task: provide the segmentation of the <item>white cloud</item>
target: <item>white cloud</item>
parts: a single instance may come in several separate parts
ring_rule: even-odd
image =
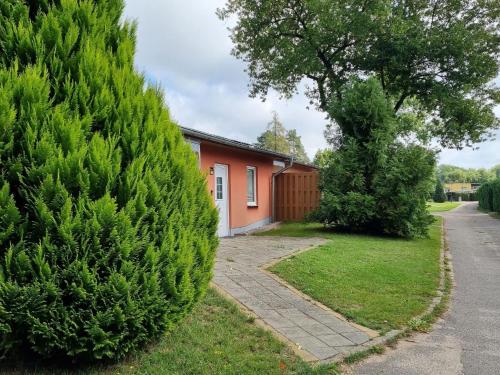
[[[148,78],[158,83],[164,88],[166,98],[173,118],[182,125],[206,131],[247,142],[255,142],[257,136],[263,131],[272,117],[271,112],[276,110],[287,128],[296,128],[302,137],[306,150],[312,157],[318,148],[325,147],[326,143],[322,135],[326,122],[322,113],[306,109],[308,101],[302,94],[288,101],[278,99],[278,95],[272,93],[266,102],[248,97],[248,78],[245,72],[243,63],[235,59],[230,53],[232,46],[226,24],[220,21],[215,14],[216,8],[224,6],[225,0],[152,0],[146,1],[130,0],[126,2],[125,18],[138,20],[137,50],[136,63],[138,69],[145,72]]]
[[[227,25],[220,21],[215,14],[216,8],[224,6],[225,0],[126,0],[125,18],[138,20],[137,50],[136,63],[138,69],[145,72],[148,78],[163,86],[172,117],[182,125],[247,142],[254,142],[272,118],[271,112],[276,110],[287,129],[295,128],[301,136],[307,152],[312,157],[318,149],[327,146],[322,133],[326,123],[324,114],[306,108],[309,104],[304,95],[298,95],[290,100],[280,100],[277,94],[271,93],[266,103],[248,97],[248,79],[242,63],[230,55],[232,45],[228,35]],[[479,145],[479,150],[444,150],[440,156],[440,162],[473,167],[488,166],[500,163],[500,140]]]

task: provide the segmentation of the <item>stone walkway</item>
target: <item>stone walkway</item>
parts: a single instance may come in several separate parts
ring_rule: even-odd
[[[265,265],[299,251],[325,243],[324,239],[309,238],[260,237],[245,236],[241,237],[221,239],[215,267],[214,284],[251,311],[269,327],[277,332],[295,346],[296,350],[308,360],[330,361],[340,354],[348,353],[376,336],[375,332],[351,323],[333,312],[287,286],[277,278],[262,270]]]

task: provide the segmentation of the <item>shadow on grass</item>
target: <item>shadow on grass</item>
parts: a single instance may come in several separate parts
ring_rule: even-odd
[[[143,349],[132,353],[123,360],[115,363],[107,362],[95,365],[72,364],[69,359],[61,360],[40,361],[31,356],[21,355],[9,362],[0,363],[0,374],[13,375],[46,375],[50,374],[61,375],[115,375],[164,374],[243,375],[264,374],[275,375],[290,374],[313,375],[338,374],[334,365],[317,366],[313,367],[296,356],[291,349],[277,339],[270,333],[255,325],[251,319],[240,311],[237,305],[225,299],[214,290],[209,288],[204,299],[198,303],[191,313],[168,334],[164,335],[158,342],[152,342]]]
[[[110,373],[124,362],[113,361],[104,361],[98,365],[94,364],[80,362],[76,363],[69,360],[60,358],[48,360],[34,357],[33,354],[23,353],[19,353],[12,359],[0,362],[0,374],[11,375],[31,374],[36,375],[84,375]]]
[[[263,232],[254,233],[255,236],[277,236],[300,237],[321,237],[329,239],[332,239],[336,236],[350,235],[361,238],[378,239],[400,241],[411,241],[415,239],[397,236],[381,232],[374,229],[358,229],[346,226],[329,226],[315,222],[283,222],[278,228]],[[440,222],[434,216],[434,220],[431,226],[435,225]],[[429,238],[429,236],[425,236],[424,238]]]

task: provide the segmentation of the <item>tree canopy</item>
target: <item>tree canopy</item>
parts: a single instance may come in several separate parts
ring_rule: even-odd
[[[500,164],[498,164],[491,168],[492,174],[493,172],[496,178],[500,178]]]
[[[290,129],[287,134],[287,138],[290,148],[290,154],[294,156],[297,161],[308,163],[311,161],[306,153],[300,137],[295,129]]]
[[[295,129],[287,130],[280,120],[277,113],[273,111],[273,120],[267,125],[267,129],[257,138],[256,146],[265,149],[286,154],[293,155],[296,160],[306,163],[309,163],[309,158],[306,153],[300,137]]]
[[[305,92],[313,103],[333,119],[333,99],[339,99],[351,77],[376,76],[386,96],[392,100],[394,113],[416,112],[425,114],[425,136],[438,137],[444,146],[460,147],[484,140],[492,128],[498,127],[499,123],[492,110],[500,97],[499,88],[490,83],[498,75],[500,44],[500,3],[496,0],[396,0],[346,0],[296,0],[227,0],[226,6],[217,12],[221,18],[237,17],[236,25],[232,29],[233,55],[247,63],[250,80],[251,95],[265,98],[271,87],[287,98],[296,93],[304,79],[309,83]]]
[[[321,168],[326,166],[332,155],[334,151],[330,149],[319,149],[316,153],[315,155],[312,163],[316,166]]]
[[[482,168],[474,169],[476,168],[464,168],[456,166],[444,164],[439,166],[437,171],[439,179],[444,183],[461,182],[484,183],[497,177],[498,170],[498,166],[490,169]]]
[[[290,150],[289,143],[287,137],[287,130],[281,122],[277,113],[273,111],[273,119],[268,124],[266,129],[257,139],[256,146],[262,148],[272,151],[288,154]]]

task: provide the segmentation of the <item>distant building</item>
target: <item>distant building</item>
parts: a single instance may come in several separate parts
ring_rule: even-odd
[[[463,183],[456,182],[452,183],[448,183],[444,184],[444,188],[446,193],[473,193],[477,192],[477,191],[481,185],[482,184],[476,183]]]
[[[444,189],[449,201],[475,200],[474,194],[475,194],[481,185],[480,183],[472,183],[455,182],[451,183],[444,183]]]

